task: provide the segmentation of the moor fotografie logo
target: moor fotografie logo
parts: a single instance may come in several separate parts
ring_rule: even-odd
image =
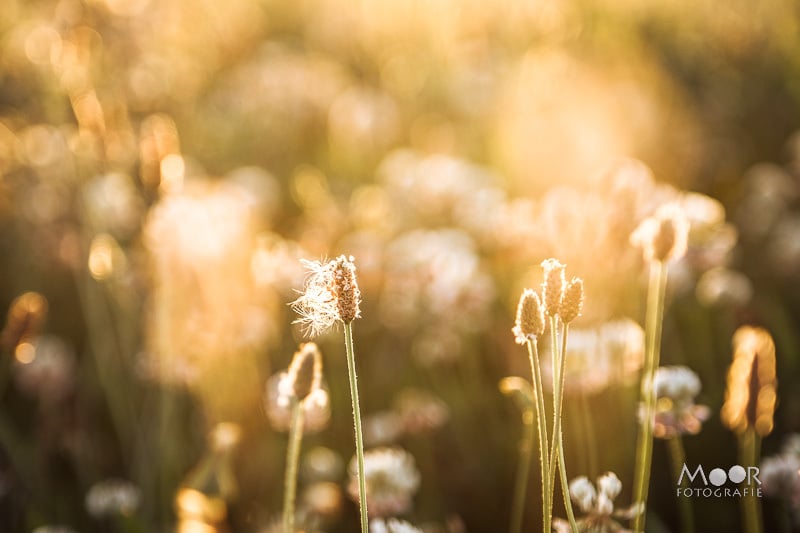
[[[759,468],[754,466],[745,467],[740,465],[733,465],[727,470],[718,467],[711,470],[707,474],[702,465],[697,465],[693,472],[684,462],[677,484],[676,493],[677,497],[761,497],[761,482],[759,478]]]

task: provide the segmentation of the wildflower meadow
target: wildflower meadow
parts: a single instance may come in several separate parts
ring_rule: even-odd
[[[800,5],[794,0],[557,0],[356,0],[0,0],[0,533],[773,533],[800,532]]]

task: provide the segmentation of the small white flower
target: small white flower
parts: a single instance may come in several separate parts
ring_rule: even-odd
[[[698,375],[686,366],[668,366],[658,368],[655,377],[655,384],[656,392],[658,397],[667,397],[674,400],[688,400],[693,401],[695,396],[700,393],[701,385]]]
[[[378,448],[366,451],[364,457],[367,503],[370,516],[377,517],[390,516],[405,513],[411,509],[413,496],[416,492],[420,483],[420,475],[412,455],[403,449],[396,448]],[[348,492],[353,500],[358,501],[359,496],[358,485],[358,463],[354,456],[349,466],[349,477]]]
[[[87,493],[85,500],[86,508],[90,515],[97,517],[119,515],[130,515],[134,513],[139,505],[141,497],[140,489],[128,481],[113,479],[109,479],[94,484]]]
[[[370,533],[422,533],[422,531],[409,523],[401,520],[392,518],[385,521],[380,519],[375,519],[370,522]]]
[[[594,487],[587,477],[581,476],[572,480],[569,485],[569,492],[571,497],[583,512],[589,513],[594,507],[597,495]]]
[[[612,513],[614,508],[612,500],[607,494],[601,492],[597,497],[597,501],[595,507],[595,511],[597,515],[606,516],[610,516]]]
[[[683,366],[664,366],[657,369],[654,380],[654,386],[658,402],[656,408],[654,424],[654,435],[659,438],[671,438],[681,434],[697,434],[702,427],[702,423],[709,417],[710,411],[707,406],[695,404],[695,396],[701,391],[701,383],[699,377],[690,368]]]
[[[577,520],[578,531],[596,531],[602,533],[621,533],[627,531],[616,519],[630,519],[640,513],[638,506],[633,506],[626,509],[615,510],[613,502],[623,488],[621,482],[614,472],[607,472],[598,478],[596,482],[597,489],[584,475],[572,480],[569,485],[569,492],[572,499],[579,507],[585,516]],[[562,519],[556,518],[553,522],[553,528],[560,533],[571,531],[569,523]]]
[[[608,472],[597,479],[597,485],[600,493],[606,495],[611,500],[615,499],[622,489],[622,483],[614,472]]]

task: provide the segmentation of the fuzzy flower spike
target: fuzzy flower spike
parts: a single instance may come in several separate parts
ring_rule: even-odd
[[[282,377],[278,385],[279,402],[289,406],[291,410],[290,432],[284,485],[283,530],[287,532],[295,532],[295,506],[299,458],[304,426],[304,418],[307,401],[311,398],[316,398],[317,403],[321,400],[326,403],[327,396],[321,388],[322,370],[322,359],[318,347],[313,343],[304,343],[294,355],[288,371]]]
[[[327,262],[301,260],[309,272],[303,293],[291,305],[300,317],[294,322],[301,324],[308,336],[315,337],[326,332],[338,321],[348,323],[360,317],[360,309],[361,297],[355,274],[354,258],[342,255],[335,259]]]
[[[313,337],[326,332],[337,322],[341,322],[343,326],[354,424],[358,486],[358,499],[361,523],[361,533],[369,533],[367,491],[364,462],[363,438],[357,380],[356,363],[353,342],[352,322],[360,316],[361,295],[356,278],[354,258],[342,255],[331,261],[324,263],[316,261],[302,261],[310,271],[304,292],[291,304],[300,317],[294,322],[304,325],[305,333]]]
[[[518,344],[524,344],[529,340],[536,340],[545,330],[545,320],[544,311],[538,294],[534,291],[530,289],[524,289],[518,304],[516,316],[515,325],[512,329],[515,339]]]
[[[580,315],[583,307],[584,291],[583,282],[581,278],[574,277],[564,286],[563,296],[559,308],[559,315],[565,324],[569,324]]]
[[[520,457],[518,474],[514,492],[511,533],[519,533],[522,529],[525,497],[533,436],[533,424],[526,421],[526,417],[535,413],[538,424],[539,456],[543,494],[549,494],[549,477],[548,472],[549,458],[547,444],[548,439],[547,434],[541,374],[537,344],[538,339],[544,332],[546,328],[545,308],[538,294],[531,289],[524,289],[517,307],[515,325],[512,330],[517,343],[527,345],[533,386],[529,389],[527,383],[520,379],[523,383],[521,387],[517,387],[519,391],[529,390],[530,405],[534,408],[522,417],[525,427],[524,445],[520,446]],[[550,532],[550,524],[546,496],[542,501],[543,507],[543,531]],[[508,386],[508,381],[501,388]]]
[[[565,265],[556,259],[551,258],[542,262],[541,265],[544,271],[544,282],[542,285],[542,297],[547,315],[554,318],[558,313],[563,298],[565,282]]]

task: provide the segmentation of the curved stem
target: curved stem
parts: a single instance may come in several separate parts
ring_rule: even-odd
[[[542,488],[543,528],[546,533],[550,533],[552,516],[548,496],[550,492],[549,459],[548,440],[542,379],[539,361],[538,348],[536,342],[529,339],[527,343],[536,403],[535,403],[538,426],[540,471]]]
[[[303,402],[292,399],[291,420],[289,442],[287,452],[287,460],[284,483],[284,492],[283,525],[284,533],[295,533],[295,504],[298,467],[300,451],[303,433],[304,415]]]
[[[551,500],[554,493],[556,468],[559,470],[564,504],[571,530],[576,533],[578,530],[570,500],[563,448],[563,437],[561,424],[562,420],[563,392],[565,380],[564,371],[566,356],[566,346],[568,331],[568,324],[563,325],[561,350],[556,355],[557,345],[557,317],[551,317],[551,329],[553,330],[554,370],[553,376],[554,398],[553,433],[550,454],[551,492]],[[558,460],[558,466],[554,463]]]
[[[368,533],[368,521],[366,487],[362,430],[361,425],[360,407],[357,384],[357,379],[352,334],[352,322],[344,323],[345,344],[347,355],[348,370],[354,422],[357,462],[358,466],[359,498],[361,529],[361,533]]]
[[[675,436],[675,437],[668,439],[669,448],[673,469],[673,474],[675,485],[678,486],[679,481],[683,465],[685,464],[686,458],[685,452],[680,435]],[[678,498],[679,511],[682,523],[682,531],[689,533],[694,533],[694,523],[690,498],[682,497]]]
[[[637,443],[634,488],[634,503],[639,505],[640,511],[634,519],[633,528],[635,532],[644,532],[649,480],[652,456],[653,435],[652,437],[656,401],[654,384],[654,376],[659,364],[661,333],[667,277],[667,268],[663,262],[652,262],[650,270],[650,278],[648,288],[645,337],[646,341],[644,368],[641,386],[641,399],[645,409],[640,425]]]

